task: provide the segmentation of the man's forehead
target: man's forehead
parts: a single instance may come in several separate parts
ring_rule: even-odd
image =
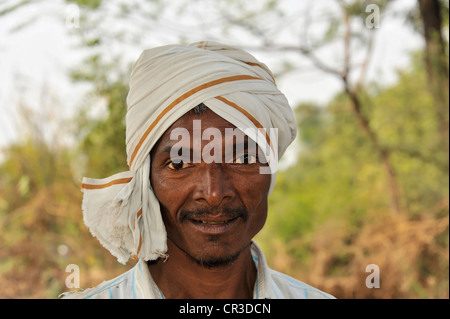
[[[234,125],[228,121],[224,119],[212,111],[208,109],[203,114],[197,114],[189,112],[185,114],[172,124],[164,133],[159,140],[171,140],[170,136],[178,131],[182,130],[186,130],[192,134],[192,138],[198,135],[193,133],[214,133],[215,131],[219,131],[224,134],[227,131],[231,131],[237,136],[245,136],[244,132],[243,132]]]
[[[201,148],[207,144],[216,148],[224,148],[228,149],[228,146],[237,147],[240,149],[247,149],[250,140],[246,134],[228,121],[208,109],[203,114],[188,113],[184,115],[168,128],[161,137],[153,148],[151,152],[166,153],[173,152],[173,146],[182,149],[193,149]]]

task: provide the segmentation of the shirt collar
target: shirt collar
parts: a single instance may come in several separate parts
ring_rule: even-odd
[[[266,260],[262,251],[256,243],[252,240],[251,245],[251,254],[257,270],[257,274],[253,294],[253,299],[269,299],[276,298],[276,295],[272,288],[270,269],[267,264]],[[144,260],[140,259],[133,269],[133,281],[134,291],[137,298],[165,299],[163,294],[153,279],[149,270],[147,264]]]
[[[273,286],[270,272],[270,268],[268,266],[264,255],[262,251],[258,245],[252,240],[251,249],[252,257],[254,261],[255,265],[257,269],[257,275],[254,289],[253,298],[256,299],[271,299],[276,298],[276,295],[272,288]]]

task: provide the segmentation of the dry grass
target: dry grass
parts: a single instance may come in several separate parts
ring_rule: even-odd
[[[425,218],[418,220],[411,220],[402,216],[391,216],[370,224],[363,225],[356,231],[349,233],[346,225],[326,224],[311,237],[296,240],[287,245],[282,245],[279,241],[273,243],[272,249],[275,253],[269,262],[276,269],[289,274],[334,295],[339,298],[449,298],[449,232],[448,199],[439,204],[437,208],[447,209],[446,216],[438,218]],[[366,267],[369,263],[378,265],[380,273],[380,288],[367,288],[365,283],[367,277],[372,272],[366,272]],[[301,262],[293,258],[288,252],[294,250],[296,246],[309,245],[312,256],[306,261]]]

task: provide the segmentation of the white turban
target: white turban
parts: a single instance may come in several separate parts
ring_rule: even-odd
[[[84,222],[96,238],[124,265],[130,257],[146,260],[154,260],[167,255],[167,235],[161,215],[159,203],[150,184],[150,151],[161,136],[173,123],[190,110],[202,103],[214,112],[247,134],[262,149],[272,170],[271,191],[275,182],[275,164],[284,153],[289,144],[294,140],[297,131],[293,113],[284,95],[277,89],[272,73],[265,65],[243,50],[212,42],[199,42],[188,46],[172,45],[145,50],[134,64],[131,76],[129,93],[127,97],[126,134],[127,161],[130,170],[104,179],[83,178],[82,189],[84,194],[82,206]],[[278,137],[266,133],[273,128],[278,128]]]

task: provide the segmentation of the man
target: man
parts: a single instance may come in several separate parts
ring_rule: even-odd
[[[332,298],[332,296],[269,268],[262,252],[252,239],[263,228],[267,215],[267,199],[274,186],[277,162],[296,135],[296,126],[291,108],[283,94],[277,89],[271,71],[247,52],[214,42],[201,42],[189,46],[171,45],[144,51],[134,65],[127,99],[126,138],[129,171],[100,180],[84,178],[82,188],[84,195],[82,206],[84,221],[94,236],[123,264],[131,257],[139,261],[129,272],[96,287],[67,295],[68,298]]]

